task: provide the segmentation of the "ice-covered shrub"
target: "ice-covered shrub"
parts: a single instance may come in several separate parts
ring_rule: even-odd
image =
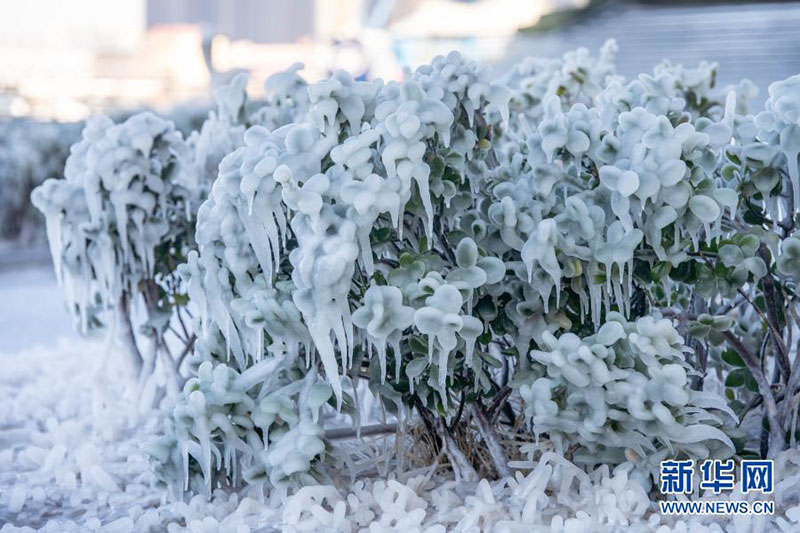
[[[245,133],[245,146],[224,158],[210,197],[199,213],[197,233],[200,254],[191,254],[184,270],[191,297],[201,311],[197,360],[201,367],[212,362],[215,373],[244,376],[254,368],[269,364],[274,378],[298,366],[299,357],[308,365],[318,358],[326,379],[315,386],[316,394],[332,394],[335,405],[342,405],[348,380],[339,375],[352,367],[356,358],[369,362],[377,377],[376,387],[386,387],[390,345],[395,361],[390,373],[396,377],[404,365],[400,334],[414,323],[428,338],[425,363],[413,377],[401,376],[406,384],[423,381],[422,371],[435,377],[419,396],[430,406],[437,401],[450,405],[443,368],[456,363],[455,345],[472,346],[482,331],[480,321],[461,308],[471,301],[473,290],[503,277],[503,263],[497,258],[478,258],[477,246],[464,242],[447,280],[433,272],[424,280],[401,275],[409,264],[422,265],[421,275],[430,273],[421,258],[434,262],[433,240],[439,250],[446,249],[439,212],[456,210],[455,197],[460,187],[462,207],[470,195],[469,182],[458,177],[471,161],[489,156],[471,125],[483,120],[482,109],[494,105],[503,117],[510,92],[502,86],[490,84],[488,72],[453,55],[418,71],[413,81],[403,83],[355,82],[342,72],[309,88],[309,112],[294,123],[272,131],[256,125]],[[192,446],[183,445],[182,471],[188,471],[190,458],[201,465],[206,480],[223,467],[233,478],[239,461],[243,472],[267,472],[272,479],[294,473],[269,460],[274,417],[242,416],[225,432],[204,430],[209,410],[190,417],[175,416],[176,434],[192,436]],[[225,395],[244,395],[254,400],[271,395],[279,383],[233,379]],[[309,407],[308,400],[287,406],[301,412],[280,421],[289,434],[318,419],[313,412],[328,396]],[[248,445],[224,461],[224,433],[247,441]],[[193,453],[193,447],[213,450],[214,464]],[[415,306],[402,305],[404,291],[416,290]],[[392,241],[409,250],[402,254],[390,248]],[[187,396],[201,397],[188,387]],[[353,294],[353,276],[360,280]],[[427,163],[437,158],[437,170]],[[314,459],[324,451],[318,447]]]
[[[136,114],[117,124],[102,115],[88,120],[82,140],[73,146],[64,171],[64,179],[50,179],[32,193],[33,203],[45,214],[48,237],[59,283],[64,284],[68,307],[75,314],[81,332],[106,324],[111,336],[121,327],[120,337],[132,353],[135,366],[144,366],[140,374],[147,379],[161,355],[168,356],[162,365],[177,368],[196,338],[189,330],[186,291],[176,270],[195,246],[194,235],[197,210],[208,194],[223,156],[241,146],[245,129],[257,120],[281,121],[283,115],[269,112],[272,108],[281,110],[303,104],[296,87],[303,84],[295,69],[276,75],[271,80],[284,80],[265,102],[247,102],[247,76],[241,75],[215,91],[216,109],[209,112],[205,121],[185,139],[172,122],[147,112]],[[181,354],[174,359],[169,351],[176,338]],[[173,339],[164,338],[168,331],[173,333]],[[167,368],[169,374],[176,375],[175,369]]]
[[[92,326],[108,320],[112,332],[119,322],[123,328],[136,365],[155,364],[154,355],[141,355],[134,338],[133,308],[141,296],[146,310],[141,327],[146,327],[156,346],[163,342],[162,336],[169,324],[171,306],[179,302],[180,295],[175,290],[174,269],[193,240],[193,204],[197,204],[195,184],[182,181],[181,164],[186,157],[187,145],[171,123],[150,113],[140,113],[117,125],[105,116],[97,116],[86,122],[81,141],[73,146],[64,171],[64,179],[49,179],[32,193],[33,204],[46,216],[46,226],[57,277],[65,290],[68,307],[78,317],[80,330],[85,332]],[[108,309],[114,312],[110,319],[105,313]]]
[[[493,83],[487,70],[453,55],[438,58],[401,83],[357,82],[342,73],[308,87],[308,109],[299,110],[293,122],[276,128],[254,126],[244,133],[244,146],[224,157],[209,199],[199,211],[197,230],[198,249],[182,268],[192,300],[200,307],[198,346],[192,363],[198,372],[179,399],[168,436],[156,447],[165,479],[184,488],[269,480],[274,484],[324,477],[329,454],[323,443],[322,410],[352,406],[359,381],[366,380],[390,414],[419,413],[460,477],[475,474],[452,435],[462,424],[478,433],[498,473],[507,474],[507,460],[495,426],[523,416],[527,428],[585,464],[634,464],[639,478],[652,474],[657,458],[727,456],[737,449],[725,426],[736,417],[720,394],[693,390],[710,368],[726,369],[706,359],[718,346],[702,339],[704,326],[716,341],[731,325],[722,318],[683,315],[672,307],[708,297],[715,305],[733,294],[688,273],[720,258],[742,292],[756,290],[769,264],[756,257],[749,236],[734,233],[741,219],[740,194],[722,172],[726,150],[736,145],[737,91],[719,96],[712,93],[716,66],[704,64],[695,70],[667,64],[627,84],[613,73],[611,44],[595,63],[582,51],[552,65],[520,67],[505,84]],[[308,439],[289,471],[269,457],[281,451],[283,434]],[[259,412],[279,413],[268,399],[283,390],[285,414],[262,416]],[[270,379],[250,380],[245,375],[269,367]],[[646,317],[661,308],[669,318]]]
[[[800,83],[794,78],[773,84],[764,113],[747,114],[753,86],[745,82],[721,93],[715,89],[716,65],[703,63],[695,69],[664,63],[628,82],[613,72],[614,44],[607,44],[596,61],[584,49],[554,61],[527,61],[498,83],[488,70],[453,53],[421,67],[402,82],[356,81],[343,72],[307,86],[294,68],[269,80],[264,106],[247,104],[241,77],[218,94],[218,108],[199,131],[141,158],[166,169],[161,158],[174,151],[177,166],[167,182],[199,184],[190,200],[168,200],[168,231],[149,217],[155,235],[186,235],[185,263],[168,271],[199,312],[192,326],[197,339],[188,367],[191,376],[175,403],[163,438],[149,446],[160,477],[179,495],[187,490],[208,495],[219,487],[289,487],[327,480],[340,459],[326,436],[326,422],[344,411],[357,426],[375,414],[358,412],[365,387],[379,400],[382,414],[425,428],[436,456],[444,456],[458,479],[473,480],[479,472],[507,477],[516,437],[527,436],[582,466],[618,467],[625,474],[605,486],[610,493],[635,481],[647,485],[660,459],[724,457],[734,454],[774,456],[794,440],[800,372],[794,341],[800,250],[796,227]],[[110,190],[106,204],[60,200],[74,212],[52,220],[118,220]],[[137,269],[162,268],[164,263],[133,248]],[[734,420],[760,417],[763,434],[747,434]],[[85,169],[93,159],[76,155],[67,169]],[[115,257],[129,257],[121,239]],[[64,213],[39,199],[44,211]],[[73,258],[84,248],[67,246]]]

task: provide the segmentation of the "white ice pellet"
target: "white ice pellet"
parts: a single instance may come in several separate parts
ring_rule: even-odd
[[[113,521],[101,527],[99,531],[102,533],[129,533],[133,531],[134,523],[131,518],[126,516]]]
[[[27,496],[26,490],[24,486],[20,485],[15,485],[10,494],[8,502],[8,508],[9,512],[14,513],[19,513],[22,509],[25,503]]]
[[[118,492],[119,488],[118,486],[107,472],[99,465],[90,465],[89,470],[94,481],[103,489],[109,492]]]

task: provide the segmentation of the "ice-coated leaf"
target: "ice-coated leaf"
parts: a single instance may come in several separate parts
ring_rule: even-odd
[[[463,238],[458,244],[456,248],[456,260],[459,267],[470,267],[475,265],[478,259],[478,251],[477,246],[471,238]]]
[[[618,322],[607,322],[601,326],[597,334],[597,341],[606,346],[610,346],[614,344],[620,339],[625,338],[626,334],[622,325]]]
[[[428,367],[429,363],[427,357],[418,357],[409,362],[406,368],[406,375],[411,379],[418,377]]]
[[[693,214],[700,220],[705,223],[714,222],[720,215],[720,210],[718,204],[711,198],[702,195],[698,195],[692,197],[689,201],[689,206]]]
[[[309,406],[312,410],[317,409],[328,401],[333,393],[330,386],[324,383],[317,383],[312,388],[308,398]]]

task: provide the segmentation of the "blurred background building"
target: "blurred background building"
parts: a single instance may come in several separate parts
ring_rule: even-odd
[[[629,79],[639,73],[651,71],[654,65],[663,59],[689,66],[695,66],[706,59],[719,65],[718,86],[723,87],[749,77],[760,90],[758,105],[766,99],[768,84],[800,73],[800,3],[793,1],[697,0],[643,0],[639,1],[595,0],[583,9],[562,10],[544,15],[538,24],[519,33],[498,65],[500,69],[528,55],[555,56],[581,45],[596,51],[606,39],[616,38],[620,49],[616,63],[618,72]]]
[[[401,77],[403,67],[413,67],[455,47],[478,59],[491,62],[500,58],[511,37],[521,28],[535,24],[542,15],[561,5],[573,5],[573,0],[113,0],[0,0],[0,115],[25,116],[66,121],[78,120],[94,112],[114,108],[167,107],[184,101],[208,99],[209,87],[232,70],[250,70],[254,91],[268,75],[301,60],[306,64],[305,76],[313,81],[334,68],[343,68],[361,76]]]
[[[312,81],[339,67],[361,77],[401,78],[404,68],[412,68],[454,48],[469,57],[494,64],[501,70],[528,55],[550,56],[583,45],[594,49],[611,36],[620,42],[619,71],[628,76],[647,70],[664,57],[691,66],[704,59],[720,62],[720,82],[732,82],[749,75],[764,90],[768,82],[800,71],[800,4],[794,2],[610,0],[113,0],[0,0],[0,116],[24,116],[65,121],[80,120],[93,112],[148,107],[162,110],[183,102],[207,102],[211,88],[243,69],[251,72],[252,91],[257,95],[263,78],[300,60],[305,63],[304,77]]]

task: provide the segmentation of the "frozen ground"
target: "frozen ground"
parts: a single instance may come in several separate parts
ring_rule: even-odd
[[[57,287],[48,266],[37,266],[0,274],[0,532],[43,530],[51,532],[73,531],[134,532],[178,531],[217,532],[278,531],[392,531],[436,533],[446,531],[661,531],[800,531],[800,456],[788,453],[776,467],[781,480],[774,495],[781,515],[778,520],[747,516],[728,523],[712,524],[698,520],[665,522],[642,489],[622,472],[611,475],[601,470],[589,476],[552,454],[546,454],[536,463],[522,464],[515,478],[495,483],[449,483],[432,470],[411,472],[389,481],[375,480],[359,481],[342,491],[331,486],[307,487],[289,498],[274,495],[270,501],[243,496],[218,494],[211,503],[197,497],[189,502],[167,502],[162,489],[156,486],[141,445],[157,433],[160,421],[156,412],[137,414],[131,407],[131,394],[121,377],[100,377],[96,364],[102,352],[100,343],[79,339],[70,330]]]
[[[70,321],[63,307],[63,300],[56,286],[55,278],[51,266],[44,264],[36,264],[32,266],[4,271],[0,269],[0,354],[11,354],[35,346],[48,347],[61,338],[75,338],[70,325]]]

